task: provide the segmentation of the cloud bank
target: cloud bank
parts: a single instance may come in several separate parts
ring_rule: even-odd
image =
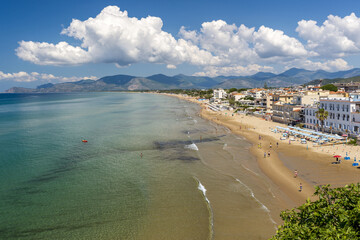
[[[194,74],[211,76],[220,75],[244,75],[251,74],[261,71],[274,71],[274,66],[280,66],[284,69],[292,67],[301,67],[313,70],[320,69],[331,71],[346,70],[352,67],[343,58],[347,56],[360,53],[360,19],[353,13],[343,18],[331,15],[320,26],[313,20],[299,20],[296,30],[300,38],[290,37],[280,30],[262,26],[257,29],[241,25],[229,24],[222,20],[204,22],[199,30],[192,30],[181,26],[177,39],[171,34],[162,30],[163,22],[159,17],[150,16],[143,18],[129,17],[127,11],[122,11],[116,6],[107,6],[96,17],[81,21],[74,18],[69,26],[63,29],[61,34],[79,40],[80,46],[73,46],[66,42],[53,43],[26,41],[21,41],[16,51],[17,56],[22,59],[40,65],[78,65],[90,63],[112,63],[119,67],[124,67],[138,63],[149,63],[164,64],[170,69],[175,69],[177,65],[185,63],[200,67],[201,71]]]
[[[33,72],[29,73],[21,71],[17,73],[5,73],[1,71],[0,72],[0,81],[5,80],[19,82],[31,82],[43,80],[51,82],[71,82],[78,81],[84,79],[86,79],[97,80],[98,78],[94,76],[84,77],[76,77],[74,76],[70,77],[56,76],[52,74],[41,73]]]

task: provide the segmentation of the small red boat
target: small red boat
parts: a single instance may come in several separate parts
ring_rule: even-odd
[[[84,142],[85,143],[89,141],[86,140],[82,140],[82,142]]]

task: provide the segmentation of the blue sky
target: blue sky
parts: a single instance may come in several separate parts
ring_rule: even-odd
[[[2,1],[0,9],[0,28],[3,33],[0,38],[0,91],[12,86],[35,86],[41,83],[50,82],[73,81],[86,77],[96,78],[108,75],[125,74],[144,76],[160,73],[171,75],[179,74],[216,76],[217,75],[247,75],[262,71],[280,72],[292,67],[306,68],[311,70],[322,69],[329,71],[344,70],[360,66],[360,24],[359,1],[291,1],[287,0],[271,1],[201,1],[100,1],[96,0],[58,1]]]

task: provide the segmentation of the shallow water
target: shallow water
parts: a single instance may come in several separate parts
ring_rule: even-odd
[[[199,106],[177,99],[160,95],[129,93],[86,93],[78,94],[0,94],[0,238],[9,239],[265,239],[274,234],[280,206],[276,195],[278,191],[259,170],[255,159],[248,151],[250,144],[243,139],[233,135],[226,128],[215,125],[198,117]],[[83,143],[82,138],[89,142]]]

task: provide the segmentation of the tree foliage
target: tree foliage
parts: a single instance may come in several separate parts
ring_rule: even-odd
[[[253,97],[248,95],[244,97],[244,100],[249,100],[253,101],[256,99]]]
[[[237,91],[240,92],[249,90],[246,88],[239,88]]]
[[[235,100],[233,99],[229,99],[229,104],[232,106],[236,105],[235,104]]]
[[[321,123],[322,129],[324,132],[324,122],[328,117],[329,113],[327,111],[326,112],[324,108],[319,108],[318,111],[314,112],[316,113],[316,117]]]
[[[228,93],[231,93],[237,91],[237,88],[230,88],[229,90],[228,88]]]
[[[275,236],[271,239],[275,240],[286,239],[360,239],[360,183],[358,183],[339,188],[332,188],[328,185],[316,188],[314,195],[318,196],[318,200],[312,202],[308,200],[301,206],[295,209],[283,211],[280,216],[284,220],[284,224],[279,227]]]
[[[321,89],[325,90],[334,91],[334,92],[338,91],[338,89],[335,85],[331,84],[327,84],[321,87]]]
[[[352,145],[357,146],[357,139],[353,138],[350,138],[347,143],[348,145]]]

